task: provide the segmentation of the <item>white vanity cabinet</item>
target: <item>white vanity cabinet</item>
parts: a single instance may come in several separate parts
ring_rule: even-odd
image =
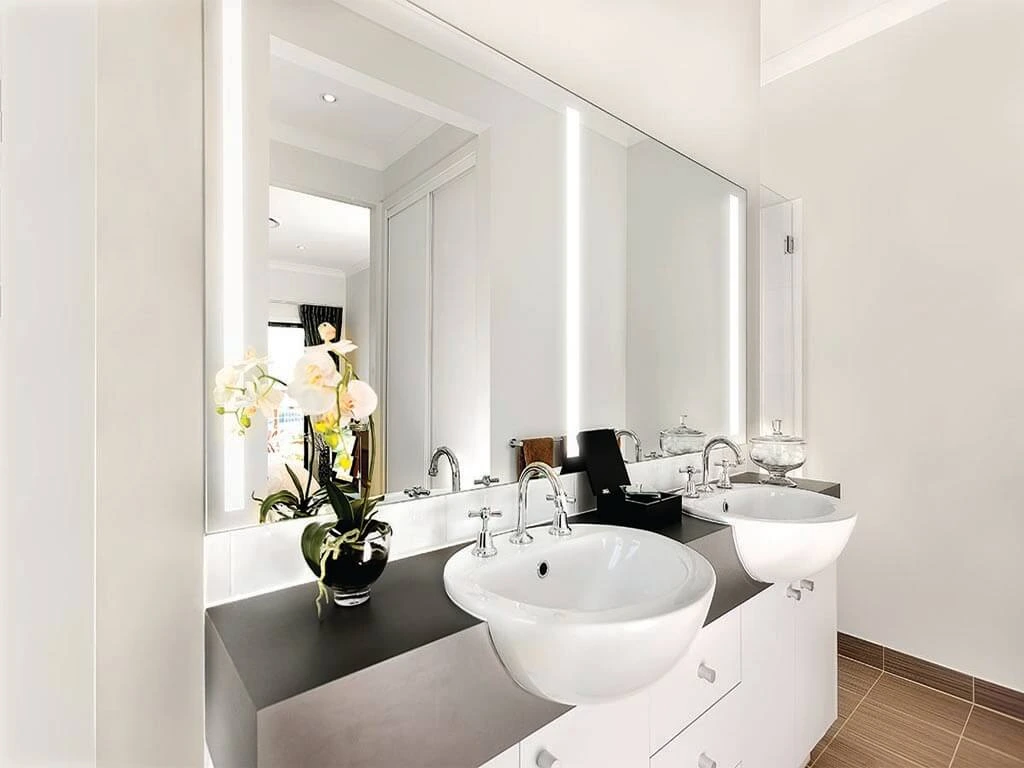
[[[552,768],[556,759],[558,768],[594,768],[599,765],[620,768],[647,768],[649,764],[648,713],[648,697],[646,691],[623,700],[599,705],[577,707],[539,730],[520,743],[519,768]]]
[[[520,746],[517,744],[498,755],[480,767],[482,768],[519,768],[520,752]]]
[[[836,598],[835,565],[806,580],[791,584],[777,584],[743,606],[743,673],[744,729],[747,741],[744,758],[745,768],[776,768],[800,765],[837,717]]]
[[[483,768],[552,768],[593,768],[799,768],[837,716],[836,581],[834,565],[802,582],[774,585],[702,629],[684,657],[665,677],[639,694],[620,702],[575,708],[487,763]]]

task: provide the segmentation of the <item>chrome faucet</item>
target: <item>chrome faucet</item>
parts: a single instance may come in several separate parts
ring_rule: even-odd
[[[519,478],[518,485],[518,497],[516,529],[509,539],[511,544],[526,545],[533,541],[533,537],[527,530],[527,490],[529,481],[534,477],[542,477],[547,479],[552,489],[552,494],[546,498],[554,503],[555,514],[551,525],[548,530],[549,534],[559,536],[569,536],[572,532],[568,520],[567,505],[576,502],[574,498],[568,496],[552,467],[542,462],[532,462],[525,467]]]
[[[635,447],[634,454],[634,463],[640,462],[642,459],[642,448],[641,441],[637,434],[631,430],[627,429],[620,429],[615,431],[615,437],[617,442],[620,442],[622,437],[628,437],[632,438]]]
[[[702,481],[697,490],[702,493],[711,493],[713,490],[710,480],[710,455],[712,450],[719,445],[723,445],[731,449],[736,458],[737,464],[741,464],[743,460],[739,447],[725,436],[717,436],[708,440],[703,450],[702,461],[703,474]],[[727,468],[723,468],[723,472],[727,472]]]
[[[452,478],[451,487],[452,492],[459,492],[461,489],[461,480],[459,463],[457,458],[452,450],[445,446],[441,446],[436,449],[431,458],[427,474],[431,477],[437,477],[439,472],[438,463],[439,459],[442,455],[447,457],[450,465]]]

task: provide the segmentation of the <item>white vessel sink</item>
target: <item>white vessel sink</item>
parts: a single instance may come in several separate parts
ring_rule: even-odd
[[[450,557],[443,574],[447,595],[465,611],[486,621],[495,649],[512,678],[525,689],[547,699],[571,705],[603,702],[623,697],[656,681],[685,653],[707,616],[716,581],[712,565],[695,551],[664,536],[645,531],[605,525],[574,525],[571,537],[553,537],[540,528],[533,543],[522,547],[509,543],[507,535],[494,538],[499,553],[491,558],[474,557],[469,546]]]
[[[743,566],[752,578],[768,583],[793,581],[813,575],[835,561],[846,546],[857,519],[854,513],[845,509],[838,499],[805,490],[763,485],[750,485],[713,493],[699,499],[683,499],[684,510],[694,516],[732,526],[736,548]]]

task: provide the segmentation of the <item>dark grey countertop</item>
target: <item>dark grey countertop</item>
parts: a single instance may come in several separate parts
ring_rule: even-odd
[[[257,711],[482,623],[452,604],[445,592],[442,575],[446,560],[466,543],[391,562],[373,588],[371,601],[354,609],[325,609],[323,622],[317,620],[314,604],[316,589],[309,583],[207,609],[208,624],[216,633],[252,703]],[[683,515],[681,519],[661,528],[657,532],[698,549],[714,566],[719,581],[707,620],[708,624],[768,587],[749,578],[741,569],[730,537],[708,537],[728,527]],[[800,487],[838,497],[839,484],[816,481],[799,481]],[[601,522],[592,511],[573,519],[578,523]],[[734,476],[735,482],[756,482],[756,473]]]

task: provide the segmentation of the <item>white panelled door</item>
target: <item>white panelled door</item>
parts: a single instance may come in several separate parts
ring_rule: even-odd
[[[459,459],[464,480],[484,475],[491,470],[487,461],[489,438],[489,387],[485,378],[489,365],[489,342],[480,336],[480,270],[477,223],[477,179],[475,170],[470,170],[433,191],[431,327],[430,445],[434,447],[445,445],[453,450]],[[449,488],[450,476],[446,467],[433,482],[433,487]]]
[[[426,484],[429,437],[428,391],[430,364],[429,308],[430,292],[430,198],[425,196],[387,219],[388,268],[387,273],[387,361],[386,400],[383,410],[386,428],[387,481],[389,489],[396,490]]]

